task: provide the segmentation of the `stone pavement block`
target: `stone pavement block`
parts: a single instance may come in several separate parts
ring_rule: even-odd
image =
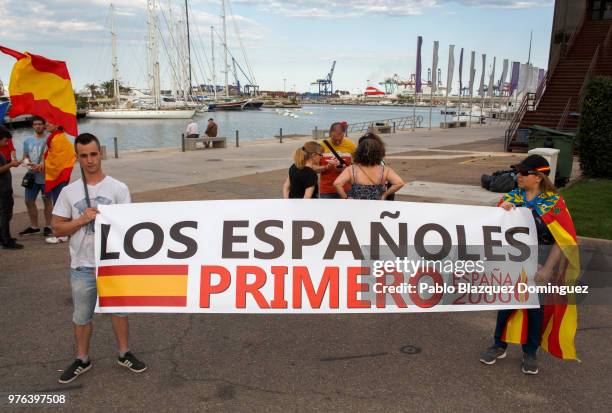
[[[443,183],[420,181],[413,181],[408,183],[396,193],[402,195],[432,199],[439,198],[449,202],[461,204],[463,201],[467,201],[485,206],[495,206],[501,195],[501,194],[490,192],[480,187],[471,185],[447,184]]]

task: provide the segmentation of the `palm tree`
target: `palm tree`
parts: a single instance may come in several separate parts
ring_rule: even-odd
[[[104,91],[105,96],[109,98],[113,97],[114,93],[113,88],[114,88],[114,84],[112,80],[108,80],[110,81],[105,81],[100,84],[100,88]]]
[[[98,86],[92,83],[88,84],[85,85],[85,86],[90,92],[92,100],[93,99],[95,99],[95,96],[98,89]]]

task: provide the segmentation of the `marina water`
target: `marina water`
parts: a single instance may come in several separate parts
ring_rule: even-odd
[[[401,106],[305,105],[301,110],[287,109],[296,114],[297,118],[282,115],[285,109],[274,109],[266,108],[256,111],[226,112],[212,112],[196,113],[194,119],[198,124],[200,134],[205,131],[208,118],[214,118],[219,127],[219,136],[228,137],[228,146],[234,142],[235,131],[239,129],[240,141],[250,141],[258,139],[269,139],[279,134],[281,127],[285,136],[293,134],[310,135],[315,127],[327,130],[331,123],[339,121],[354,123],[411,116],[414,108]],[[117,137],[119,149],[146,149],[172,147],[180,147],[180,137],[187,124],[187,120],[118,120],[88,119],[79,120],[79,133],[89,132],[97,135],[110,152],[113,144],[113,137]],[[20,159],[24,139],[33,134],[31,128],[19,128],[14,131],[14,143]],[[416,114],[422,116],[421,128],[429,128],[429,107],[416,107]],[[438,127],[443,120],[439,106],[432,109],[432,127]],[[448,115],[449,122],[452,116]]]

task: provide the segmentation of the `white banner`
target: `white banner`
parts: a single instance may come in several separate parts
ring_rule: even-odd
[[[488,88],[488,96],[493,98],[494,94],[494,82],[496,66],[496,57],[494,57],[493,62],[492,70],[490,76]]]
[[[470,73],[469,90],[469,94],[471,98],[473,96],[474,84],[476,70],[475,67],[475,51],[471,51],[470,68]]]
[[[455,45],[449,45],[449,53],[447,69],[447,74],[446,93],[447,95],[451,93],[455,62],[454,61],[454,51]]]
[[[436,91],[437,91],[438,81],[437,73],[438,63],[438,53],[439,43],[438,41],[434,41],[433,48],[432,71],[431,77],[432,81],[431,85],[432,89],[431,88],[432,93]]]
[[[479,96],[484,97],[484,92],[485,94],[484,87],[485,76],[486,66],[486,54],[482,54],[482,68],[480,85],[478,93]]]
[[[500,96],[502,96],[505,88],[506,80],[508,71],[509,63],[508,59],[504,59],[503,62],[503,67],[502,72],[499,83],[498,89],[500,92]]]
[[[524,208],[508,211],[493,207],[378,201],[326,200],[225,200],[205,201],[100,205],[95,227],[95,248],[99,299],[97,311],[108,313],[121,312],[198,313],[333,313],[455,311],[530,307],[537,304],[537,294],[529,294],[527,287],[537,267],[537,238],[531,212]]]

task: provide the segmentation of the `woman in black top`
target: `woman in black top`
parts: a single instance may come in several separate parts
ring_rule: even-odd
[[[283,198],[318,198],[318,177],[315,169],[319,164],[323,150],[320,144],[314,141],[309,141],[295,151],[293,157],[294,163],[289,170],[288,176],[283,185]]]

